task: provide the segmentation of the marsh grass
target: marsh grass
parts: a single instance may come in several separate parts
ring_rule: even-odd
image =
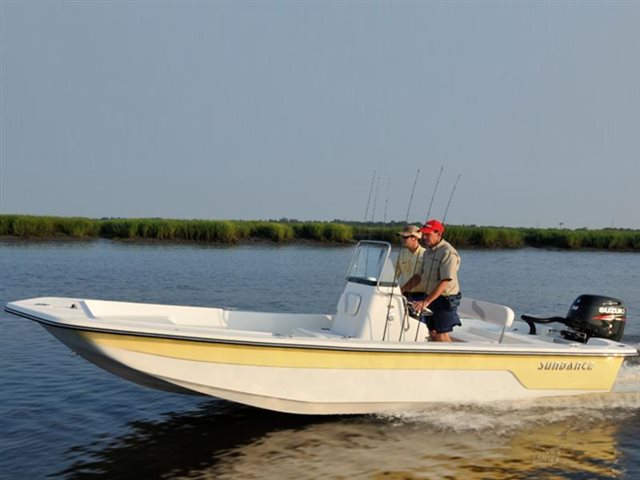
[[[324,242],[351,243],[354,239],[354,232],[352,227],[344,224],[334,223],[312,222],[306,222],[302,223],[297,223],[293,225],[293,230],[295,234],[296,238]]]
[[[447,239],[453,244],[460,247],[504,248],[520,248],[526,245],[524,236],[516,229],[493,227],[459,226],[452,226],[447,229],[446,234]]]
[[[232,244],[253,239],[282,243],[301,240],[329,243],[350,243],[364,239],[388,241],[398,245],[398,232],[403,228],[401,223],[371,224],[352,222],[304,222],[283,220],[279,221],[191,220],[139,218],[98,220],[80,217],[65,217],[14,215],[0,215],[0,235],[23,238],[77,238],[148,239],[162,241],[182,241],[203,243]],[[527,246],[541,248],[614,250],[619,251],[640,251],[640,231],[615,229],[591,230],[545,229],[467,226],[453,226],[447,227],[446,238],[458,248],[474,247],[495,249],[516,248]]]
[[[528,229],[523,231],[526,244],[535,247],[546,247],[550,246],[565,249],[593,249],[616,250],[640,250],[640,232],[636,230],[618,230],[614,229],[592,230],[581,229],[577,230],[560,230],[556,229],[540,230]]]
[[[110,219],[100,221],[100,236],[105,238],[118,239],[145,239],[179,241],[187,241],[209,243],[237,243],[240,239],[240,234],[234,222],[226,221],[192,220],[140,219]]]
[[[90,238],[97,237],[100,232],[100,224],[91,219],[80,217],[63,217],[41,216],[13,215],[0,215],[0,235],[7,236],[38,238],[70,237],[77,238]]]

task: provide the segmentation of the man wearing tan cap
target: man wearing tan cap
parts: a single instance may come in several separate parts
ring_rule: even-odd
[[[455,326],[461,326],[460,318],[457,313],[457,309],[461,296],[457,273],[460,265],[460,256],[453,246],[442,238],[445,228],[443,224],[437,220],[428,220],[420,230],[423,235],[423,240],[426,247],[421,271],[408,281],[403,288],[408,289],[419,284],[423,284],[427,295],[423,300],[415,302],[414,307],[418,312],[428,308],[432,311],[432,315],[420,317],[428,326],[431,339],[435,341],[452,342],[449,334]]]
[[[405,284],[416,274],[422,272],[422,265],[425,248],[420,245],[420,241],[422,234],[419,228],[414,225],[406,225],[402,231],[396,234],[402,237],[403,248],[400,252],[397,265],[396,274],[401,289],[406,298],[411,302],[424,299],[425,295],[424,285],[420,283],[409,289],[404,289]]]

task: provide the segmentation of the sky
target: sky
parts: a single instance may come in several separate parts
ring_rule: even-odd
[[[383,220],[422,222],[429,216],[442,219],[453,191],[445,223],[505,226],[585,228],[640,228],[640,2],[396,2],[24,1],[0,0],[0,213],[95,217],[151,217],[217,219]],[[442,165],[444,169],[437,191],[435,185]]]

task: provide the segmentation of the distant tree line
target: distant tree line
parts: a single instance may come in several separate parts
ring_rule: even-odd
[[[152,218],[111,218],[93,219],[81,217],[63,217],[20,215],[0,215],[0,236],[27,239],[47,239],[60,238],[89,239],[98,238],[132,240],[179,241],[219,244],[234,244],[255,239],[281,243],[303,240],[336,244],[343,244],[365,239],[397,242],[396,234],[404,222],[370,223],[337,220],[326,222],[285,219],[262,221],[222,220],[187,220]],[[570,249],[589,249],[627,251],[640,251],[640,230],[622,229],[551,229],[449,225],[446,232],[446,238],[459,248],[486,248],[495,249],[531,247]]]

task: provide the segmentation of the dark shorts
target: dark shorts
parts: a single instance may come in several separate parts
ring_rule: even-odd
[[[460,326],[462,325],[459,317],[457,313],[457,303],[459,303],[460,296],[457,297],[458,302],[453,302],[454,306],[448,297],[440,296],[430,304],[428,308],[433,311],[433,315],[424,316],[420,319],[428,326],[429,331],[435,331],[438,333],[447,333],[452,331],[455,326]]]

